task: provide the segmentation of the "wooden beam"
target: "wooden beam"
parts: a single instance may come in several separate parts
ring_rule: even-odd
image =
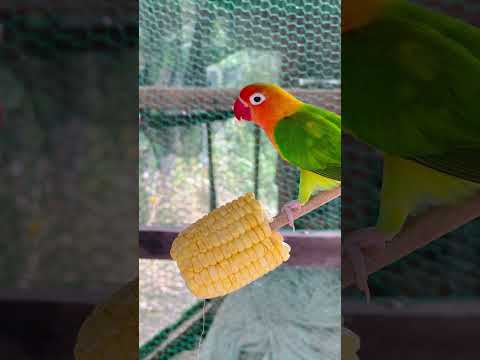
[[[37,303],[74,304],[96,304],[103,301],[115,291],[116,291],[124,284],[111,284],[111,285],[96,289],[73,289],[57,287],[49,288],[40,288],[26,289],[10,288],[0,289],[0,302]]]
[[[418,318],[423,317],[441,317],[445,318],[474,317],[480,318],[480,300],[442,300],[433,302],[417,301],[410,299],[381,298],[370,303],[360,300],[347,299],[342,299],[342,314],[345,316],[373,316],[396,317],[414,317]]]
[[[406,359],[413,360],[435,359],[440,360],[469,360],[478,358],[478,336],[480,329],[480,301],[437,301],[433,303],[419,302],[386,301],[380,304],[374,303],[360,303],[342,299],[342,315],[345,321],[345,326],[357,334],[361,338],[360,350],[358,354],[360,359],[376,360],[402,360]]]
[[[452,206],[445,206],[436,208],[422,215],[408,220],[400,234],[396,236],[386,248],[384,253],[374,257],[366,257],[367,274],[371,274],[397,261],[416,250],[425,246],[436,239],[479,217],[480,217],[480,193],[472,198],[462,203]],[[352,265],[348,257],[342,254],[342,289],[351,285],[355,282],[355,277]]]
[[[286,265],[301,266],[339,267],[340,251],[340,231],[281,231],[286,241],[291,247],[291,256]],[[171,260],[170,255],[170,249],[173,241],[183,228],[171,228],[155,226],[142,226],[139,231],[140,247],[140,258],[153,259],[166,259]]]
[[[151,109],[164,111],[187,112],[201,111],[205,112],[218,111],[227,111],[231,110],[234,99],[239,95],[239,89],[205,88],[170,88],[150,86],[139,87],[139,105],[140,109]],[[301,100],[318,106],[322,106],[337,113],[341,112],[341,94],[340,90],[317,90],[295,89],[286,89]]]
[[[29,14],[36,14],[43,11],[54,12],[59,15],[69,15],[76,16],[80,15],[97,16],[101,15],[106,16],[119,16],[130,15],[138,16],[138,0],[118,0],[114,2],[109,1],[87,0],[80,2],[73,0],[25,0],[21,1],[15,0],[2,0],[0,3],[0,14],[6,13]]]

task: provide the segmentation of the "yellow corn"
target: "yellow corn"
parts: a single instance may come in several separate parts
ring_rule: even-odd
[[[276,268],[289,258],[290,247],[284,242],[280,233],[271,230],[261,204],[257,201],[252,193],[248,193],[243,196],[213,211],[196,222],[179,234],[171,246],[171,256],[175,260],[188,287],[193,294],[200,298],[211,298],[221,296],[237,290]]]

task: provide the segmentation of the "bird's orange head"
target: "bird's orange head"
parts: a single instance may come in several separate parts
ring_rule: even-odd
[[[256,124],[262,127],[267,133],[270,136],[276,123],[281,119],[294,113],[303,103],[292,95],[277,85],[264,83],[254,83],[243,88],[234,103],[233,110],[235,117],[239,120],[251,121]]]

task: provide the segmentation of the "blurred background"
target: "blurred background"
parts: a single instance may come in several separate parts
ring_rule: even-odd
[[[196,348],[199,334],[195,319],[201,306],[185,287],[175,264],[168,259],[168,241],[172,240],[179,228],[195,221],[213,209],[247,192],[254,192],[271,215],[275,215],[284,203],[297,197],[298,172],[278,158],[269,141],[260,130],[251,124],[237,124],[233,118],[231,107],[241,87],[253,82],[274,82],[288,89],[294,89],[301,99],[340,113],[340,0],[276,1],[254,0],[232,1],[176,0],[140,0],[140,55],[139,82],[140,86],[139,169],[139,222],[141,226],[140,239],[147,256],[157,259],[140,259],[140,331],[141,357],[156,351],[159,359],[187,356],[188,351]],[[340,200],[338,199],[295,222],[298,230],[315,233],[312,241],[321,241],[320,231],[338,231],[340,227]],[[182,328],[174,339],[164,340],[178,327]],[[214,317],[213,310],[206,315]]]
[[[74,2],[2,1],[0,5],[0,175],[0,235],[0,310],[2,321],[0,333],[0,357],[7,359],[72,359],[74,342],[81,322],[92,306],[137,274],[137,213],[138,209],[136,176],[138,167],[137,128],[138,44],[138,7],[136,1],[86,0],[79,5]]]
[[[476,220],[437,240],[370,276],[369,283],[372,294],[372,305],[363,303],[363,297],[357,289],[351,288],[342,290],[342,314],[348,327],[357,332],[362,339],[361,359],[383,359],[387,353],[389,359],[428,359],[434,354],[437,359],[476,359],[478,351],[474,340],[480,330],[480,233],[480,220]],[[342,235],[346,234],[353,230],[374,225],[377,219],[382,171],[382,157],[375,150],[357,142],[345,134],[342,146]],[[464,20],[476,26],[480,26],[480,3],[475,0],[416,0],[414,2]]]

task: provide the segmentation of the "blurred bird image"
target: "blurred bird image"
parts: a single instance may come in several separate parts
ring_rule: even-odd
[[[343,131],[381,151],[384,156],[383,179],[378,220],[374,227],[359,230],[347,236],[343,251],[349,256],[356,273],[357,285],[369,295],[363,252],[383,253],[386,242],[390,241],[401,231],[408,216],[438,205],[454,205],[475,195],[480,188],[480,29],[460,21],[403,0],[343,0],[342,20],[342,103]]]

